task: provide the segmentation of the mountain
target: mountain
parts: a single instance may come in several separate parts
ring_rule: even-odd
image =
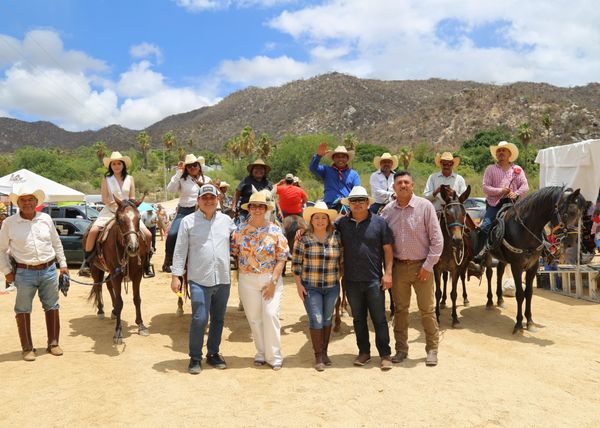
[[[250,126],[258,133],[266,132],[276,140],[287,134],[329,133],[341,136],[349,132],[358,136],[360,141],[382,144],[395,151],[401,146],[427,141],[443,147],[456,147],[479,131],[504,126],[515,132],[519,124],[528,121],[534,133],[533,143],[546,141],[546,132],[541,119],[546,112],[550,115],[552,122],[549,139],[551,144],[564,144],[591,138],[600,138],[600,84],[594,83],[582,87],[564,88],[541,83],[522,82],[506,85],[436,79],[420,81],[389,81],[362,79],[337,73],[331,73],[304,80],[299,80],[281,86],[262,89],[251,87],[231,94],[216,105],[168,117],[145,129],[152,136],[152,147],[161,147],[164,133],[171,130],[180,144],[192,140],[196,148],[219,150],[228,139],[238,134],[244,126]],[[68,132],[48,122],[31,123],[0,117],[0,147],[6,152],[25,146],[73,148],[103,140],[110,149],[120,150],[134,146],[138,131],[114,125],[96,131]]]

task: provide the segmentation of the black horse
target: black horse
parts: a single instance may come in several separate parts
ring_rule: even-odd
[[[523,332],[523,319],[522,304],[525,299],[525,309],[524,313],[529,331],[535,331],[535,324],[532,317],[531,304],[533,292],[533,281],[538,270],[540,256],[550,245],[545,238],[544,228],[549,222],[554,233],[560,237],[566,235],[568,231],[576,228],[579,220],[584,213],[586,202],[578,189],[574,191],[569,188],[554,186],[541,189],[509,206],[499,217],[490,232],[488,242],[491,247],[484,264],[490,269],[492,256],[499,260],[497,271],[499,306],[502,302],[501,279],[506,265],[510,264],[515,284],[517,305],[517,315],[513,333]],[[492,305],[491,283],[489,274],[488,279],[488,307]],[[525,291],[522,285],[522,274],[525,270]]]

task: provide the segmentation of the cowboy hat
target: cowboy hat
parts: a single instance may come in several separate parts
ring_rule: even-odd
[[[361,186],[355,186],[351,191],[347,197],[341,199],[341,203],[345,205],[349,205],[349,201],[353,199],[364,198],[368,198],[369,200],[369,205],[373,204],[375,200],[371,197],[368,194],[365,188]]]
[[[453,168],[457,168],[460,163],[460,157],[456,156],[453,156],[453,154],[449,152],[445,152],[441,154],[437,153],[434,160],[435,164],[437,167],[441,167],[441,161],[452,161],[453,163]]]
[[[248,211],[248,206],[251,204],[261,204],[266,206],[268,211],[269,210],[274,208],[273,202],[267,201],[266,196],[263,192],[254,192],[250,197],[249,201],[246,203],[241,205],[241,208],[247,211]]]
[[[304,220],[308,223],[310,223],[311,219],[314,214],[321,213],[327,214],[331,223],[333,223],[337,216],[337,211],[333,209],[329,209],[326,204],[322,201],[317,201],[313,206],[305,209],[303,215]]]
[[[199,155],[197,158],[197,161],[202,165],[200,166],[205,166],[205,158],[203,156]]]
[[[380,162],[384,160],[391,160],[392,162],[392,170],[396,169],[398,165],[398,157],[395,155],[391,155],[391,154],[387,152],[380,156],[375,156],[373,162],[374,166],[378,169],[381,167]]]
[[[184,161],[184,165],[190,165],[196,163],[200,163],[198,164],[203,165],[203,161],[202,163],[194,154],[187,154],[185,157]]]
[[[344,154],[348,156],[348,161],[351,161],[354,156],[355,152],[355,151],[352,150],[348,151],[345,146],[339,146],[334,149],[336,150],[326,152],[324,156],[325,157],[331,160],[333,160],[333,156],[337,154]]]
[[[293,178],[293,183],[300,183],[303,181],[298,178],[300,177],[295,176]]]
[[[46,196],[43,190],[34,188],[30,185],[26,183],[22,183],[24,184],[14,186],[12,191],[9,196],[10,201],[13,205],[17,205],[18,197],[29,195],[33,195],[37,200],[37,206],[38,206],[44,203]]]
[[[263,166],[265,169],[267,175],[271,169],[272,168],[261,159],[260,158],[255,161],[247,166],[247,171],[251,174],[254,166]]]
[[[230,187],[229,183],[228,183],[225,181],[221,181],[219,185],[219,188],[228,188]]]
[[[518,158],[519,152],[519,151],[516,145],[512,143],[510,143],[506,141],[500,141],[497,146],[490,146],[490,151],[493,157],[496,158],[496,151],[501,148],[502,148],[506,149],[510,151],[511,155],[509,159],[509,162],[513,162]]]
[[[124,162],[125,166],[128,168],[130,167],[132,162],[130,157],[121,155],[121,153],[117,151],[113,152],[112,152],[110,157],[106,157],[103,159],[103,163],[106,168],[108,168],[109,164],[113,161],[120,161]]]

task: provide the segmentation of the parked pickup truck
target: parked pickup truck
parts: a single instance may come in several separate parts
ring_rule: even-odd
[[[88,206],[78,205],[72,205],[68,206],[47,206],[42,208],[42,212],[48,213],[52,218],[74,218],[85,219],[93,221],[98,217],[99,213],[93,208]]]

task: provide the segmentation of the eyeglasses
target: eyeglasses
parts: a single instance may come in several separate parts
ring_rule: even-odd
[[[249,204],[248,207],[249,210],[266,210],[266,205],[261,205],[263,204],[258,205],[254,204]]]
[[[349,200],[350,203],[357,204],[364,203],[368,201],[368,198],[354,198]]]
[[[185,166],[187,167],[198,167],[201,165],[198,163],[192,163],[194,164],[189,164]]]

